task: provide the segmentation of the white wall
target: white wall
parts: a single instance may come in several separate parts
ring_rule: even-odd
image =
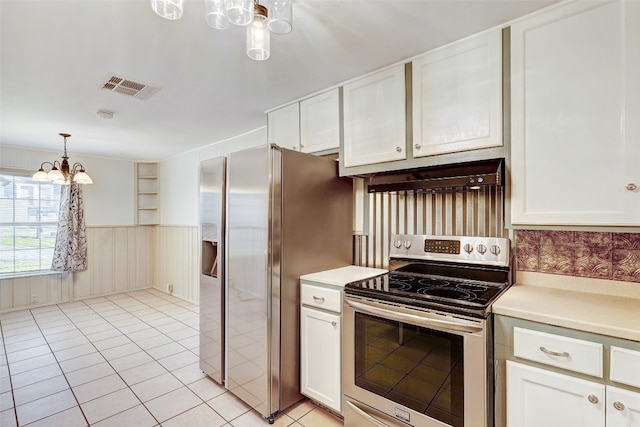
[[[75,155],[69,151],[70,163],[80,162],[94,181],[94,185],[85,185],[83,189],[85,214],[85,219],[87,227],[98,226],[130,226],[134,224],[134,162],[130,161],[109,159],[89,156]],[[21,148],[12,146],[0,145],[0,167],[30,171],[36,172],[42,162],[47,161],[61,160],[62,150],[58,152]]]

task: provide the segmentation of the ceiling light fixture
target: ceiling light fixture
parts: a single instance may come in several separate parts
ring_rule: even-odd
[[[255,60],[267,60],[270,55],[270,32],[277,34],[288,34],[292,29],[292,6],[293,0],[268,0],[267,6],[260,5],[258,0],[204,0],[205,14],[205,21],[211,27],[217,29],[226,29],[232,24],[239,26],[247,26],[246,39],[247,56]],[[183,13],[184,0],[150,0],[152,9],[161,17],[172,20],[180,19]]]
[[[68,161],[66,142],[67,138],[71,136],[70,134],[60,133],[59,135],[64,138],[64,153],[62,157],[62,162],[57,161],[51,162],[43,162],[40,167],[40,168],[32,177],[33,180],[38,181],[52,181],[54,184],[69,185],[72,181],[78,184],[93,184],[92,180],[86,172],[82,164],[76,161],[70,169]],[[51,168],[48,172],[44,170],[44,165],[51,165]]]

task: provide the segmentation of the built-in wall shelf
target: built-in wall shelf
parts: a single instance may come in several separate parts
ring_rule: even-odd
[[[136,222],[140,225],[157,225],[159,222],[159,197],[158,192],[159,188],[158,179],[158,163],[136,163]]]

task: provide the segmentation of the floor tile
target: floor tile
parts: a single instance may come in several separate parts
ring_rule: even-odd
[[[87,343],[82,345],[56,351],[54,354],[59,363],[60,362],[67,360],[76,358],[82,356],[89,355],[94,353],[98,353],[95,347],[91,343]]]
[[[74,387],[114,374],[115,371],[110,364],[105,361],[100,363],[67,373],[65,375],[71,387]]]
[[[230,421],[250,410],[251,408],[235,396],[230,393],[225,393],[206,402],[209,406],[222,416],[225,420]]]
[[[153,358],[146,353],[142,351],[119,358],[108,361],[112,366],[112,367],[118,371],[124,370],[139,366],[153,361]]]
[[[18,361],[11,363],[10,371],[12,375],[22,373],[56,363],[56,359],[54,357],[52,353],[50,353]]]
[[[164,374],[160,375],[131,386],[132,391],[134,392],[143,403],[167,393],[180,388],[183,387],[182,383],[172,375],[169,372]]]
[[[317,406],[307,399],[301,401],[292,405],[283,412],[288,415],[292,418],[296,420],[301,418],[308,413],[317,407]]]
[[[156,336],[140,340],[136,340],[136,344],[143,349],[146,350],[164,345],[169,344],[173,342],[170,338],[158,332],[158,335]]]
[[[126,383],[130,386],[164,374],[168,372],[165,368],[156,361],[153,361],[136,367],[125,370],[120,370],[118,373]]]
[[[207,405],[203,403],[200,405],[174,417],[162,423],[162,427],[183,427],[187,426],[192,427],[218,427],[223,426],[227,423],[223,418]],[[264,425],[260,427],[265,427]]]
[[[343,421],[336,417],[318,408],[315,408],[297,421],[305,427],[315,427],[319,426],[328,427],[343,427]]]
[[[0,426],[5,427],[17,427],[17,421],[15,417],[15,411],[12,409],[8,410],[7,410],[0,412]]]
[[[172,374],[178,378],[183,384],[187,385],[192,383],[198,380],[207,377],[202,371],[199,366],[199,362],[195,362],[188,365],[184,367],[178,369],[172,370]]]
[[[141,348],[134,343],[130,342],[126,344],[115,347],[109,348],[101,351],[101,353],[107,360],[111,360],[119,358],[133,354],[141,351]]]
[[[91,425],[93,427],[152,427],[159,425],[156,420],[143,405],[138,405],[96,423]],[[186,425],[182,427],[191,427]]]
[[[11,391],[8,391],[0,393],[0,412],[10,409],[14,407],[14,404],[13,395]]]
[[[17,406],[63,391],[69,389],[69,385],[63,375],[58,375],[58,376],[44,380],[39,381],[33,384],[23,387],[13,389],[15,402]]]
[[[60,366],[65,374],[76,370],[81,369],[101,363],[105,361],[104,357],[98,352],[94,352],[89,354],[78,357],[60,362]]]
[[[54,352],[63,350],[75,347],[82,345],[89,344],[87,338],[81,335],[79,336],[63,340],[53,342],[49,342],[49,346]]]
[[[70,390],[65,390],[16,407],[17,418],[20,425],[25,425],[73,407],[77,405],[75,398]]]
[[[95,342],[111,338],[117,337],[122,335],[122,332],[115,328],[111,328],[103,331],[96,332],[91,334],[87,334],[86,337],[90,342]]]
[[[186,387],[183,387],[146,402],[145,405],[154,417],[161,423],[180,414],[201,404],[202,400],[198,397]]]
[[[114,348],[129,344],[133,344],[131,340],[127,337],[123,334],[115,336],[102,340],[92,342],[96,348],[102,352],[105,350]]]
[[[197,356],[191,352],[187,350],[158,360],[158,362],[170,371],[176,369],[183,367],[192,363],[198,362],[199,360]]]
[[[202,400],[206,401],[225,393],[226,389],[222,386],[218,384],[210,378],[206,377],[192,383],[188,385],[188,388],[198,395]]]
[[[8,354],[9,353],[22,350],[40,346],[48,344],[44,337],[41,336],[36,338],[28,340],[15,342],[11,344],[7,344],[6,350]]]
[[[48,345],[44,344],[39,346],[11,352],[6,353],[7,359],[10,364],[15,362],[22,361],[32,358],[45,355],[51,355],[51,351]]]
[[[140,404],[141,403],[130,389],[125,388],[82,404],[81,407],[87,419],[91,425],[97,422],[117,414]]]
[[[31,423],[26,427],[86,427],[88,424],[78,405],[53,415],[47,417],[33,423]]]
[[[127,388],[126,383],[122,380],[120,376],[116,374],[114,374],[95,380],[94,380],[78,386],[73,387],[73,391],[77,399],[80,404],[84,403],[122,389]]]
[[[172,342],[156,347],[151,348],[146,350],[147,353],[157,360],[166,357],[179,353],[183,352],[187,349],[177,343],[172,341]]]
[[[63,374],[63,373],[60,367],[57,363],[53,363],[40,368],[27,371],[19,374],[14,374],[12,371],[11,381],[14,388],[19,388]]]

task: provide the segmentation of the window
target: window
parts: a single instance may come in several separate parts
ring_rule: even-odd
[[[47,182],[37,182],[32,180],[30,175],[16,172],[0,171],[0,274],[25,272],[50,269],[54,250],[57,228],[60,199],[60,186]]]

